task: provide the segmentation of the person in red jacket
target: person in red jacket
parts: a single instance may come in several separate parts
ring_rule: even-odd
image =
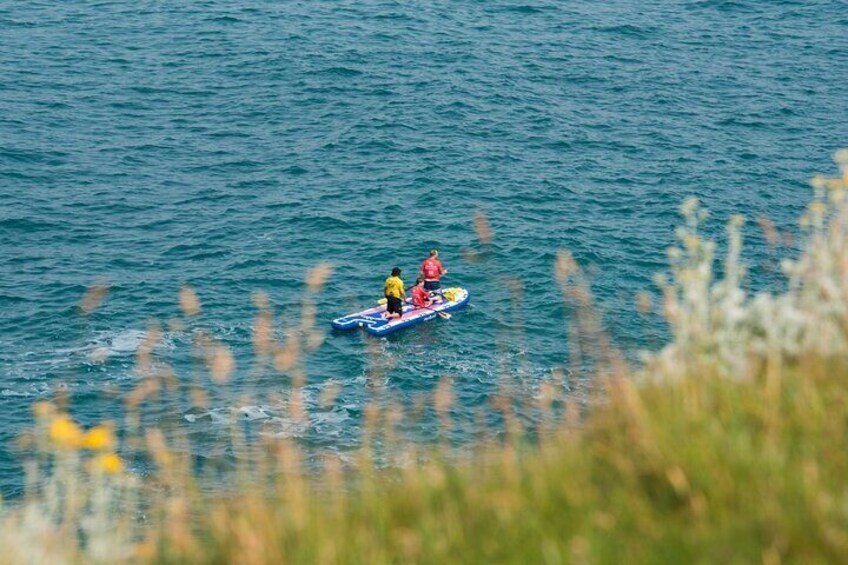
[[[424,281],[423,277],[418,277],[412,290],[412,302],[415,307],[420,308],[427,308],[431,303],[428,292],[424,287]]]
[[[441,288],[440,281],[440,276],[447,274],[448,271],[444,267],[438,257],[438,250],[432,249],[428,258],[422,263],[421,270],[424,280],[424,289],[430,291],[437,291]]]

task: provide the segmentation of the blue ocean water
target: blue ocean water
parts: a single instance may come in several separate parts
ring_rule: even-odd
[[[177,292],[184,283],[198,290],[204,313],[193,323],[234,348],[239,376],[207,412],[177,401],[159,416],[175,425],[208,430],[233,410],[259,425],[340,451],[353,444],[375,364],[389,396],[409,401],[447,375],[455,379],[458,416],[487,402],[504,382],[531,389],[568,361],[567,314],[552,275],[557,249],[569,249],[588,267],[612,337],[627,350],[658,347],[664,337],[661,321],[636,315],[633,298],[663,266],[682,198],[696,194],[713,213],[709,230],[719,237],[730,213],[769,217],[789,230],[808,199],[807,180],[815,173],[832,171],[831,153],[848,142],[848,12],[838,0],[748,2],[743,0],[514,2],[508,1],[129,2],[0,2],[0,491],[13,494],[22,482],[13,440],[28,421],[35,400],[68,393],[75,416],[87,424],[112,415],[121,401],[103,391],[128,390],[138,381],[131,368],[150,318],[178,317]],[[334,264],[334,275],[316,300],[318,323],[374,302],[391,267],[401,266],[408,281],[431,246],[438,247],[451,274],[444,282],[470,288],[473,305],[449,322],[438,321],[377,342],[358,334],[331,335],[309,359],[306,404],[312,407],[328,382],[342,387],[334,409],[314,412],[309,429],[299,431],[278,415],[273,401],[239,404],[241,386],[270,397],[287,394],[291,381],[284,375],[251,371],[252,291],[265,290],[275,308],[278,334],[300,313],[306,272],[322,260]],[[752,286],[777,284],[761,235],[748,228]],[[190,332],[165,331],[161,353],[189,372]],[[76,307],[87,286],[108,280],[110,296],[93,316],[80,316]],[[482,211],[495,231],[494,243],[481,250],[472,221]],[[109,354],[103,365],[90,361],[93,350]]]

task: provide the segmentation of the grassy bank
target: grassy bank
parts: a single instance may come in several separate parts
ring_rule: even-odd
[[[127,434],[120,445],[109,424],[83,431],[57,402],[37,404],[37,428],[25,439],[32,485],[27,498],[3,509],[0,560],[57,562],[133,560],[177,562],[510,562],[533,563],[840,562],[848,552],[848,168],[848,154],[838,153],[842,177],[814,179],[814,199],[801,222],[804,236],[794,260],[783,262],[788,287],[779,294],[748,295],[741,258],[743,219],[734,217],[728,228],[728,251],[718,277],[714,268],[715,247],[698,233],[703,214],[694,200],[684,204],[678,245],[669,250],[670,271],[657,281],[662,291],[661,309],[671,327],[672,341],[637,368],[627,367],[605,337],[585,276],[567,253],[562,253],[554,269],[565,299],[580,307],[574,325],[582,342],[596,348],[593,403],[582,407],[553,382],[544,384],[534,398],[501,398],[496,405],[506,423],[504,432],[472,446],[410,445],[396,431],[407,415],[390,405],[374,403],[366,412],[362,448],[347,459],[309,453],[293,441],[265,438],[256,446],[244,446],[235,428],[229,442],[252,456],[230,474],[236,481],[211,496],[189,459],[178,431],[144,427],[139,413],[146,399],[175,378],[152,358],[155,330],[139,353],[140,385],[125,398]],[[259,359],[293,375],[293,387],[302,386],[302,357],[320,341],[308,296],[304,301],[303,323],[279,343],[272,337],[268,302],[258,296],[254,341]],[[234,367],[227,347],[200,333],[195,341],[214,383],[224,383]],[[430,399],[444,429],[450,429],[451,389],[447,380]],[[149,460],[151,472],[142,476],[126,471],[125,462],[133,454]],[[186,289],[179,298],[187,317],[200,310],[198,298]],[[324,265],[310,274],[309,287],[316,292],[330,272]],[[96,307],[106,290],[94,289],[81,304],[83,313]],[[778,232],[764,219],[758,221],[767,241],[777,247]],[[516,405],[539,416],[528,429],[516,412]],[[303,408],[293,401],[287,406],[293,419],[303,418]],[[652,309],[648,296],[639,299],[641,309]],[[198,404],[204,392],[192,387]]]
[[[627,379],[609,383],[610,403],[592,413],[584,428],[571,429],[565,424],[534,448],[513,444],[490,447],[462,462],[436,461],[402,470],[359,473],[356,487],[345,491],[335,470],[318,483],[296,477],[282,478],[278,498],[259,493],[216,502],[195,522],[199,533],[193,537],[161,532],[158,558],[239,561],[249,556],[262,563],[280,558],[311,562],[594,562],[797,561],[838,561],[848,550],[848,495],[846,491],[848,396],[843,362],[811,359],[785,371],[775,391],[762,373],[734,382],[706,373],[689,375],[668,385],[651,384],[639,387]]]

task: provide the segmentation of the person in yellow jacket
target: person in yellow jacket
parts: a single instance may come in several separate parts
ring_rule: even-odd
[[[406,297],[406,295],[403,281],[400,279],[401,269],[396,267],[391,271],[391,276],[386,279],[384,286],[384,292],[387,302],[385,318],[395,317],[399,319],[402,315],[402,311],[403,301]]]

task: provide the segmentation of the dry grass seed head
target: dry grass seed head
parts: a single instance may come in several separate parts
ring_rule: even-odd
[[[151,428],[146,431],[145,436],[148,451],[153,457],[157,464],[161,467],[168,467],[172,461],[172,455],[169,449],[163,432],[157,428]]]
[[[690,196],[685,199],[681,205],[680,210],[681,215],[688,218],[694,216],[698,209],[700,203],[698,197]]]
[[[219,344],[212,349],[209,361],[208,359],[212,380],[218,384],[222,384],[228,381],[235,368],[235,360],[230,350],[225,345]]]
[[[493,239],[493,231],[486,216],[482,210],[476,210],[474,217],[474,225],[477,236],[481,244],[487,245],[492,243]]]
[[[200,313],[201,307],[199,299],[195,291],[190,286],[186,285],[179,290],[178,298],[180,307],[184,314],[188,316],[194,316]]]
[[[270,313],[264,311],[257,314],[254,324],[253,333],[253,342],[256,355],[260,357],[265,357],[270,353],[272,346],[272,317]]]
[[[50,402],[46,401],[39,401],[33,404],[32,409],[33,413],[36,418],[41,419],[49,417],[56,413],[56,409],[55,405]]]
[[[780,244],[780,237],[774,223],[767,217],[763,215],[757,217],[757,222],[769,247],[773,248]]]
[[[158,381],[151,378],[146,378],[140,383],[133,390],[128,393],[125,399],[125,404],[127,408],[132,410],[137,408],[147,397],[159,392],[159,385]]]
[[[454,400],[452,379],[448,378],[442,378],[439,382],[434,393],[434,406],[437,412],[441,415],[445,415],[452,404]]]
[[[152,353],[156,346],[159,342],[161,337],[161,328],[157,320],[151,320],[148,325],[148,328],[144,339],[138,348],[136,354],[136,368],[139,373],[144,376],[149,375],[152,368]]]
[[[186,326],[182,319],[173,317],[166,320],[165,324],[169,332],[182,332],[186,330]]]
[[[175,369],[169,365],[160,365],[156,371],[156,376],[165,386],[169,391],[174,392],[179,388],[179,382]]]
[[[380,414],[380,408],[377,403],[372,401],[367,404],[364,411],[365,421],[365,428],[370,431],[375,430]]]
[[[636,301],[636,307],[638,312],[644,315],[650,313],[653,307],[653,303],[651,295],[645,291],[641,291],[637,294]]]
[[[319,407],[326,409],[332,406],[335,402],[341,389],[340,385],[336,381],[332,381],[326,384],[319,397]]]
[[[104,283],[98,283],[88,289],[81,300],[79,307],[83,314],[90,314],[96,310],[105,298],[108,293],[108,286]]]
[[[191,401],[193,405],[197,407],[204,408],[208,407],[209,403],[208,395],[204,389],[200,387],[192,387],[190,394]]]
[[[331,264],[327,262],[322,262],[308,272],[306,279],[307,285],[311,292],[318,292],[325,284],[333,272],[333,268]]]
[[[552,405],[557,397],[557,389],[551,382],[544,382],[540,384],[539,393],[539,407],[545,414],[549,413]]]
[[[277,346],[274,357],[274,361],[276,369],[281,372],[287,372],[294,368],[297,362],[299,355],[299,332],[290,329],[286,342],[284,346]]]
[[[263,291],[254,291],[251,296],[251,300],[255,307],[261,310],[266,310],[270,308],[270,299],[267,293]]]
[[[311,330],[315,326],[317,311],[316,305],[309,300],[305,300],[302,305],[301,316],[301,322],[300,326],[302,331],[305,333]]]
[[[296,387],[292,392],[288,405],[290,414],[293,420],[300,424],[304,424],[307,423],[307,412],[301,387]]]
[[[556,277],[560,285],[565,286],[571,277],[576,275],[579,271],[579,268],[571,253],[566,250],[562,250],[557,253],[555,269]]]
[[[309,332],[306,338],[306,347],[307,351],[311,352],[317,350],[324,342],[325,338],[325,334],[320,331],[314,330]]]

